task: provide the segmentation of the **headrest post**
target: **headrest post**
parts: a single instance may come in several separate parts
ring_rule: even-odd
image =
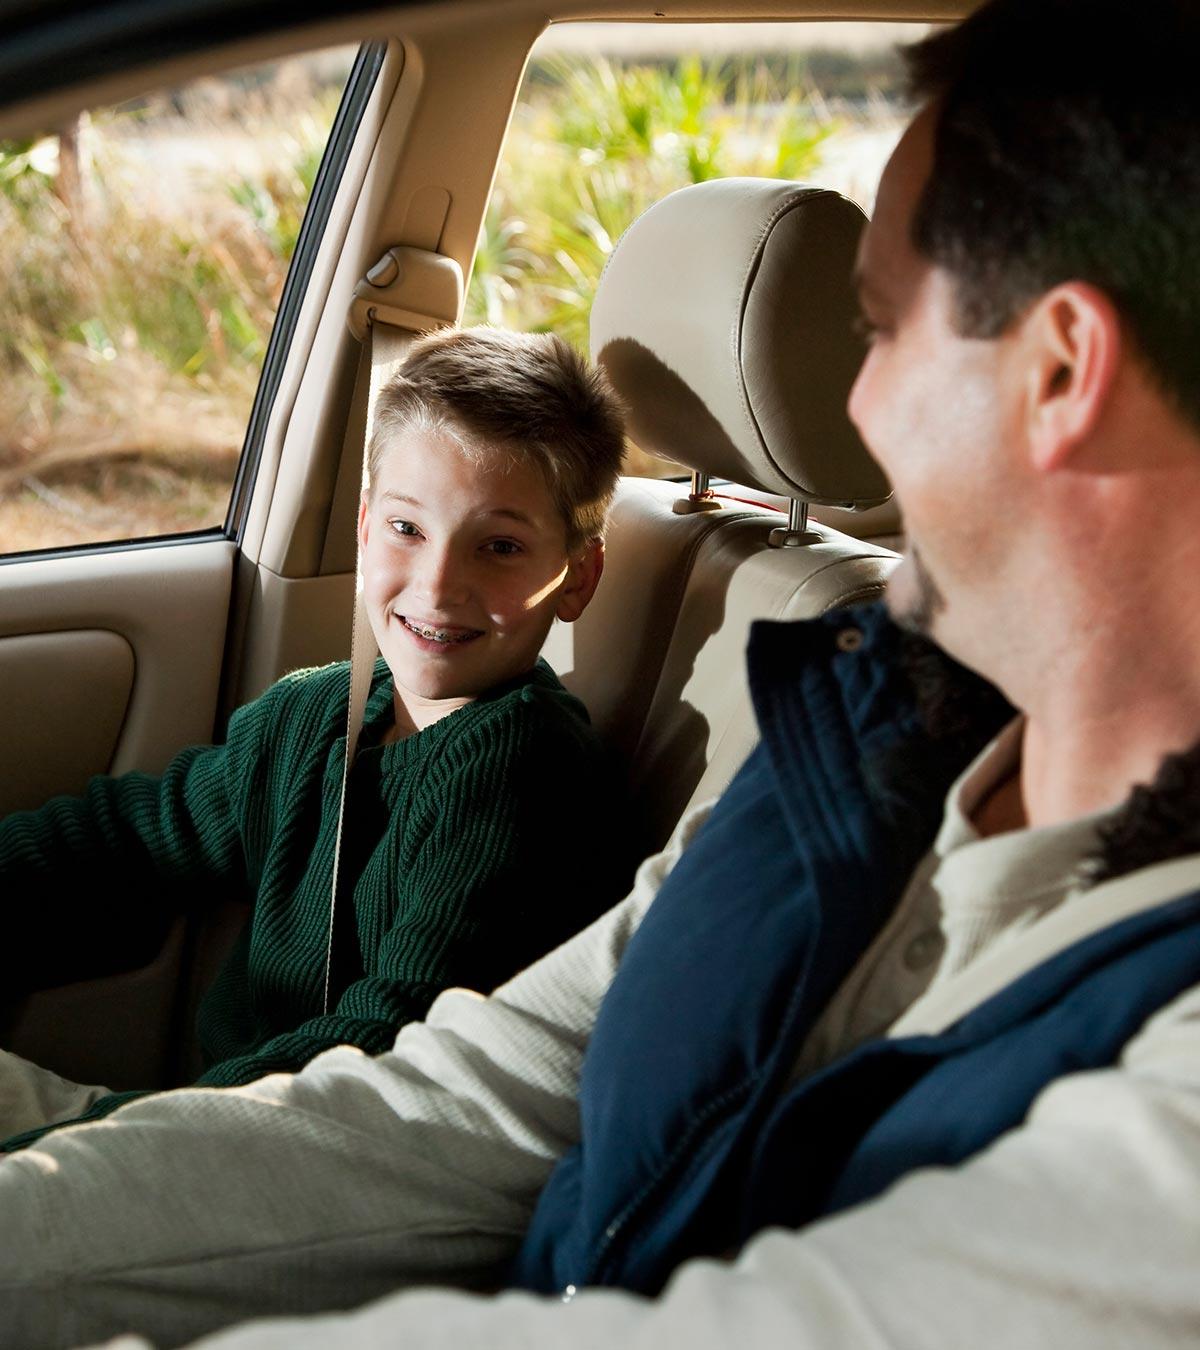
[[[687,497],[678,499],[672,504],[674,514],[689,514],[713,511],[721,509],[721,503],[715,496],[710,486],[710,474],[694,469],[691,475],[691,491]]]
[[[790,501],[788,524],[786,528],[777,528],[770,531],[768,538],[769,545],[777,548],[797,547],[821,541],[821,534],[807,530],[809,507],[807,502],[794,498]]]

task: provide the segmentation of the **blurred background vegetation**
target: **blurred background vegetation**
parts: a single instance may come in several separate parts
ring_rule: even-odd
[[[518,107],[480,241],[467,302],[467,321],[554,331],[586,351],[588,317],[595,288],[608,255],[626,227],[654,202],[682,186],[732,174],[802,179],[812,171],[834,122],[805,103],[798,84],[760,60],[688,57],[669,65],[621,65],[606,59],[563,58],[541,64]]]
[[[95,113],[38,142],[0,142],[0,369],[7,396],[0,407],[0,552],[202,528],[220,524],[280,293],[352,53],[338,63],[290,62]],[[674,188],[726,174],[810,177],[845,131],[893,124],[896,64],[889,52],[676,57],[655,62],[562,55],[534,61],[518,106],[481,236],[464,321],[555,331],[586,350],[587,313],[605,260],[629,222]]]
[[[287,268],[345,77],[345,62],[335,77],[275,68],[240,81],[200,81],[183,92],[97,112],[36,143],[0,143],[0,370],[7,396],[0,408],[0,551],[206,528],[222,521],[259,372]]]

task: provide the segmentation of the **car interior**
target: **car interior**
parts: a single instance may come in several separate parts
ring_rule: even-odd
[[[86,545],[11,551],[0,537],[0,697],[7,712],[0,768],[0,812],[35,807],[54,794],[79,791],[92,774],[161,770],[180,747],[219,739],[230,712],[290,670],[347,658],[355,587],[355,519],[361,472],[361,419],[353,405],[365,312],[410,330],[462,320],[462,299],[530,49],[549,25],[898,20],[924,24],[957,18],[965,6],[945,2],[692,0],[677,8],[620,0],[453,2],[343,9],[315,19],[273,13],[227,37],[216,22],[200,38],[185,24],[174,41],[130,41],[120,59],[69,62],[41,86],[13,84],[0,113],[0,138],[36,137],[90,108],[296,52],[363,43],[330,136],[267,349],[225,522],[220,528]],[[626,767],[646,852],[661,847],[688,804],[721,792],[756,739],[742,652],[753,620],[812,617],[880,595],[903,531],[886,483],[845,416],[845,402],[861,353],[849,275],[864,213],[835,191],[760,177],[713,178],[669,196],[641,216],[611,251],[590,313],[590,347],[627,407],[631,440],[679,468],[671,478],[625,477],[613,508],[601,590],[577,624],[554,626],[544,653]],[[173,1086],[195,1069],[189,1031],[195,1004],[245,915],[222,896],[207,911],[181,919],[152,963],[0,1003],[0,1044],[77,1080],[123,1087]],[[422,266],[371,271],[395,247],[460,284],[421,290]]]

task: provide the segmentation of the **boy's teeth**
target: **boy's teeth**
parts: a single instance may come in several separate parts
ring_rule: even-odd
[[[405,620],[405,625],[412,631],[426,639],[446,643],[463,641],[474,635],[473,631],[454,632],[449,630]]]

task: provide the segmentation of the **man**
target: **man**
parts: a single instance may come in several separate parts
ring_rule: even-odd
[[[250,1326],[215,1339],[217,1345],[716,1346],[1178,1345],[1200,1326],[1200,836],[1200,612],[1188,603],[1200,553],[1200,397],[1189,368],[1200,334],[1200,98],[1190,72],[1200,17],[1184,0],[995,0],[958,30],[919,49],[913,61],[924,106],[888,166],[858,265],[871,346],[850,412],[898,486],[912,543],[888,597],[892,614],[992,681],[1021,712],[875,610],[756,630],[748,660],[763,743],[711,814],[688,821],[668,853],[646,865],[631,899],[486,1001],[451,993],[378,1060],[335,1049],[298,1074],[229,1093],[171,1093],[0,1166],[0,1319],[14,1344],[64,1342],[132,1328],[166,1343],[258,1313],[369,1306],[343,1317]],[[390,1291],[420,1283],[557,1291],[555,1297]]]

